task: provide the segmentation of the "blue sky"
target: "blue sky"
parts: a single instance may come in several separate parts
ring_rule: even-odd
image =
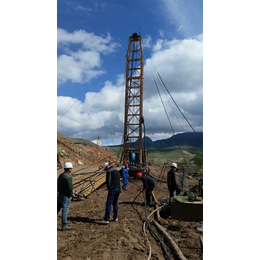
[[[148,1],[135,0],[131,1],[91,1],[57,1],[57,130],[67,136],[84,138],[95,142],[99,135],[102,145],[115,144],[121,144],[123,132],[124,97],[126,57],[129,36],[136,32],[142,36],[144,59],[144,98],[143,102],[146,127],[146,135],[153,140],[168,138],[175,133],[193,131],[177,110],[176,107],[166,94],[164,98],[174,132],[172,130],[166,114],[154,81],[157,73],[159,73],[168,89],[185,116],[196,131],[203,131],[203,1],[178,0]]]

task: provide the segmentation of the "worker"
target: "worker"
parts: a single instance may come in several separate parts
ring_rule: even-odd
[[[127,162],[122,168],[123,168],[123,174],[122,172],[123,178],[123,190],[127,190],[128,179],[129,177],[128,170],[129,170]]]
[[[172,163],[171,165],[171,169],[170,170],[167,174],[167,184],[169,192],[170,199],[172,197],[173,197],[177,190],[180,191],[177,188],[176,177],[175,173],[178,172],[177,164],[176,163]]]
[[[73,194],[72,185],[72,179],[71,174],[73,167],[72,163],[67,161],[64,165],[64,172],[58,176],[58,189],[57,210],[57,215],[59,212],[61,208],[62,210],[62,230],[72,229],[70,228],[72,227],[68,226],[67,218],[72,195]]]
[[[130,155],[130,159],[129,157],[130,161],[130,165],[132,165],[130,166],[135,165],[135,158],[136,156],[134,152],[131,152]]]
[[[147,205],[151,207],[151,200],[152,192],[155,186],[155,183],[153,179],[146,175],[144,175],[140,172],[139,171],[136,175],[137,179],[141,180],[143,184],[142,192],[146,194],[146,201]]]
[[[113,219],[114,221],[118,221],[118,199],[121,191],[120,186],[120,174],[118,170],[114,168],[109,162],[105,163],[103,167],[104,171],[106,171],[106,183],[108,191],[105,214],[104,218],[101,222],[101,224],[109,224],[110,217],[111,205],[113,205]]]

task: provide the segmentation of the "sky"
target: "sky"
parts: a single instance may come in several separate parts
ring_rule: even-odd
[[[138,0],[129,1],[107,0],[99,1],[93,0],[83,1],[75,0],[71,1],[63,0],[57,0],[57,130],[67,136],[87,139],[96,142],[99,136],[102,145],[122,144],[124,125],[124,108],[126,57],[129,37],[134,33],[141,34],[144,58],[143,105],[143,112],[146,136],[150,137],[153,141],[168,138],[177,133],[194,131],[198,132],[203,131],[203,1],[177,0],[146,1]]]

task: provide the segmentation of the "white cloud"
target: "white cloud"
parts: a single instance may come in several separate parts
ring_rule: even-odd
[[[154,78],[158,80],[158,72],[162,78],[164,83],[170,91],[175,93],[180,92],[185,92],[189,91],[193,92],[202,89],[203,79],[203,43],[200,39],[203,37],[198,37],[194,39],[177,40],[175,39],[171,41],[163,40],[158,40],[156,44],[151,58],[147,60],[144,69],[144,86],[154,86]],[[151,87],[147,87],[145,95],[147,97],[155,92],[151,91]]]
[[[58,131],[71,137],[79,137],[94,140],[99,136],[103,139],[111,139],[111,137],[115,135],[120,136],[120,141],[123,131],[124,105],[124,94],[123,75],[119,75],[115,85],[108,81],[104,85],[100,92],[86,92],[84,103],[74,98],[59,96],[57,97],[58,117],[59,118],[58,125]],[[68,111],[64,116],[62,116],[67,109]]]
[[[185,116],[193,127],[198,131],[202,131],[203,121],[203,48],[202,35],[192,39],[178,40],[174,39],[170,41],[159,39],[154,45],[153,52],[151,58],[145,61],[144,72],[144,115],[146,130],[146,135],[155,140],[167,138],[173,135],[171,125],[175,133],[192,130],[180,113],[176,107],[172,99],[173,98]],[[58,109],[58,118],[70,107],[75,104],[66,114],[59,119],[58,124],[58,131],[68,136],[85,138],[91,140],[96,140],[99,135],[103,145],[121,143],[123,135],[124,108],[125,82],[124,75],[118,75],[117,82],[106,81],[102,89],[98,92],[86,92],[84,102],[68,97],[59,96],[57,101]],[[68,77],[63,80],[82,80],[83,76],[83,72],[82,68],[90,68],[97,74],[103,72],[98,70],[99,64],[99,55],[95,52],[88,53],[83,51],[71,52],[68,60],[76,69],[73,71],[64,71],[63,77]],[[172,97],[170,97],[157,76],[158,71]],[[164,106],[163,106],[155,84],[154,79],[156,80]],[[93,55],[93,64],[89,64],[88,59],[89,55]],[[170,126],[165,109],[171,122]],[[90,73],[85,77],[90,79]],[[149,44],[152,42],[147,37]],[[81,70],[81,74],[76,72]]]
[[[57,33],[58,50],[57,69],[57,75],[58,85],[65,82],[70,80],[74,82],[82,83],[87,82],[92,79],[105,73],[105,72],[101,67],[101,59],[100,55],[103,54],[104,55],[115,51],[115,48],[118,47],[118,43],[113,42],[111,37],[109,34],[105,37],[96,36],[92,33],[88,33],[83,30],[77,30],[72,33],[68,32],[64,29],[58,28]]]
[[[63,47],[68,46],[71,44],[79,44],[83,47],[88,50],[96,51],[104,53],[108,53],[116,51],[115,50],[115,48],[119,45],[116,43],[112,42],[112,38],[109,33],[106,37],[97,36],[93,33],[89,33],[83,30],[77,30],[72,33],[60,28],[58,28],[57,31],[57,39],[58,47]]]

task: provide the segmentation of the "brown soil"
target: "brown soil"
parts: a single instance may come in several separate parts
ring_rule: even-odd
[[[185,257],[192,260],[203,259],[203,255],[202,222],[186,221],[178,220],[171,218],[170,208],[167,203],[160,211],[160,217],[159,221],[153,213],[146,222],[148,217],[156,207],[145,207],[143,194],[138,195],[142,186],[140,181],[131,178],[127,187],[127,191],[122,191],[119,198],[119,207],[118,222],[112,222],[113,210],[111,210],[110,223],[106,225],[98,224],[104,217],[107,192],[105,184],[103,185],[83,200],[79,201],[72,201],[69,208],[68,221],[72,229],[65,231],[61,231],[61,211],[57,217],[57,259],[73,260],[84,259],[88,260],[127,259],[151,259],[178,259],[178,257],[167,243],[164,237],[158,232],[153,223],[155,218],[175,242]],[[160,198],[169,196],[166,182],[156,182],[156,186],[153,193],[160,207]],[[150,172],[152,176],[159,177],[160,169],[150,165]],[[191,178],[189,181],[189,189],[196,189],[198,184],[197,179]],[[94,157],[88,161],[92,162],[100,163],[100,158]],[[98,154],[102,154],[103,158],[107,158],[108,154],[104,154],[99,148]],[[77,162],[78,158],[70,157],[71,161]],[[163,248],[167,251],[168,258],[165,255]],[[58,175],[63,170],[58,170]],[[78,169],[75,166],[74,172]],[[145,223],[145,231],[143,229]]]

